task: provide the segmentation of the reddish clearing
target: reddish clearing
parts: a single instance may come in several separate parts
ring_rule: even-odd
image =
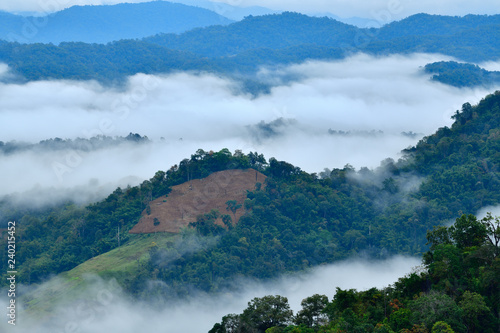
[[[182,227],[188,226],[190,222],[195,222],[198,215],[207,213],[214,209],[218,209],[221,214],[228,214],[233,218],[233,223],[237,222],[244,213],[243,207],[237,210],[235,215],[230,211],[226,210],[228,200],[235,200],[241,205],[246,198],[246,190],[254,191],[257,181],[263,184],[267,176],[253,169],[240,170],[240,169],[216,172],[203,179],[195,179],[179,185],[174,186],[168,196],[163,196],[149,203],[151,210],[149,216],[144,209],[139,221],[129,232],[133,234],[163,232],[178,233]],[[218,222],[222,225],[221,218]]]

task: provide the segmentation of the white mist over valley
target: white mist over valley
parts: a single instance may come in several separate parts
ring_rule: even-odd
[[[476,103],[489,92],[483,89],[460,89],[433,82],[418,69],[424,64],[444,58],[436,55],[417,54],[408,57],[396,56],[377,58],[361,54],[338,62],[313,62],[276,69],[262,69],[259,75],[263,81],[277,81],[270,93],[255,96],[242,92],[237,82],[213,75],[182,73],[165,76],[149,76],[141,74],[129,78],[125,87],[105,87],[95,82],[47,81],[0,85],[0,140],[34,143],[52,138],[73,139],[99,136],[126,136],[130,133],[137,133],[150,139],[152,143],[144,145],[123,145],[92,151],[61,150],[23,151],[3,156],[0,162],[0,172],[10,175],[3,182],[0,195],[28,192],[60,197],[77,195],[76,201],[95,200],[105,196],[118,186],[136,185],[153,176],[157,170],[167,170],[200,149],[217,151],[225,147],[233,152],[238,149],[246,153],[253,151],[291,163],[308,172],[319,172],[326,168],[341,168],[348,163],[358,169],[362,167],[375,168],[386,158],[399,159],[401,150],[416,144],[424,135],[430,135],[440,127],[451,125],[451,117],[465,102]],[[284,85],[279,84],[281,78],[289,75],[299,78]]]

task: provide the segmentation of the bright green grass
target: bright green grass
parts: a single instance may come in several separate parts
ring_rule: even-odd
[[[168,242],[172,242],[178,235],[163,233],[152,234],[131,235],[129,241],[125,244],[106,253],[102,254],[87,261],[67,272],[62,274],[69,278],[77,278],[89,273],[96,274],[102,277],[116,277],[118,281],[123,274],[134,274],[137,270],[139,264],[146,262],[149,258],[149,249],[154,241],[160,247],[165,247]]]
[[[115,286],[122,285],[130,278],[136,275],[139,265],[146,263],[149,258],[149,250],[154,241],[160,247],[166,247],[168,242],[173,242],[178,235],[163,233],[155,234],[130,235],[129,241],[121,246],[91,259],[81,264],[73,269],[47,281],[30,293],[23,296],[22,302],[26,310],[37,317],[49,317],[55,307],[61,307],[78,299],[92,299],[92,294],[87,291],[99,283],[106,284],[101,288],[109,288],[109,282],[99,282],[96,276],[106,281],[115,279]]]

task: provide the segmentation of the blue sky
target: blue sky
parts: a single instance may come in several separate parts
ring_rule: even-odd
[[[342,17],[358,16],[373,19],[377,21],[388,21],[400,19],[416,13],[424,12],[433,14],[454,15],[464,15],[469,13],[478,14],[500,14],[500,8],[498,0],[480,0],[476,1],[464,0],[341,0],[311,0],[307,1],[299,0],[218,0],[236,6],[247,6],[258,5],[278,10],[287,10],[307,13],[316,12],[330,12]],[[150,0],[22,0],[1,0],[0,5],[0,10],[11,11],[31,11],[44,12],[58,10],[75,5],[89,5],[114,4],[124,2],[146,2]]]

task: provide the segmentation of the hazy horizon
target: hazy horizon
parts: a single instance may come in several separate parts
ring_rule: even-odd
[[[316,0],[306,2],[294,0],[215,0],[214,11],[218,12],[217,3],[223,3],[238,7],[260,6],[279,11],[295,11],[307,14],[315,14],[328,13],[336,15],[342,18],[358,17],[372,20],[380,25],[396,20],[400,20],[411,15],[422,13],[457,16],[463,16],[469,14],[496,14],[500,13],[497,0],[484,0],[472,2],[464,0],[447,0],[433,1],[427,0],[415,2],[408,0],[379,0],[368,2],[359,0],[355,1],[336,0],[332,1]],[[0,3],[0,10],[11,12],[28,12],[49,13],[78,5],[112,5],[120,3],[135,3],[150,2],[151,0],[48,0],[28,0],[20,2],[16,0],[5,0]],[[173,0],[169,2],[177,2]]]

